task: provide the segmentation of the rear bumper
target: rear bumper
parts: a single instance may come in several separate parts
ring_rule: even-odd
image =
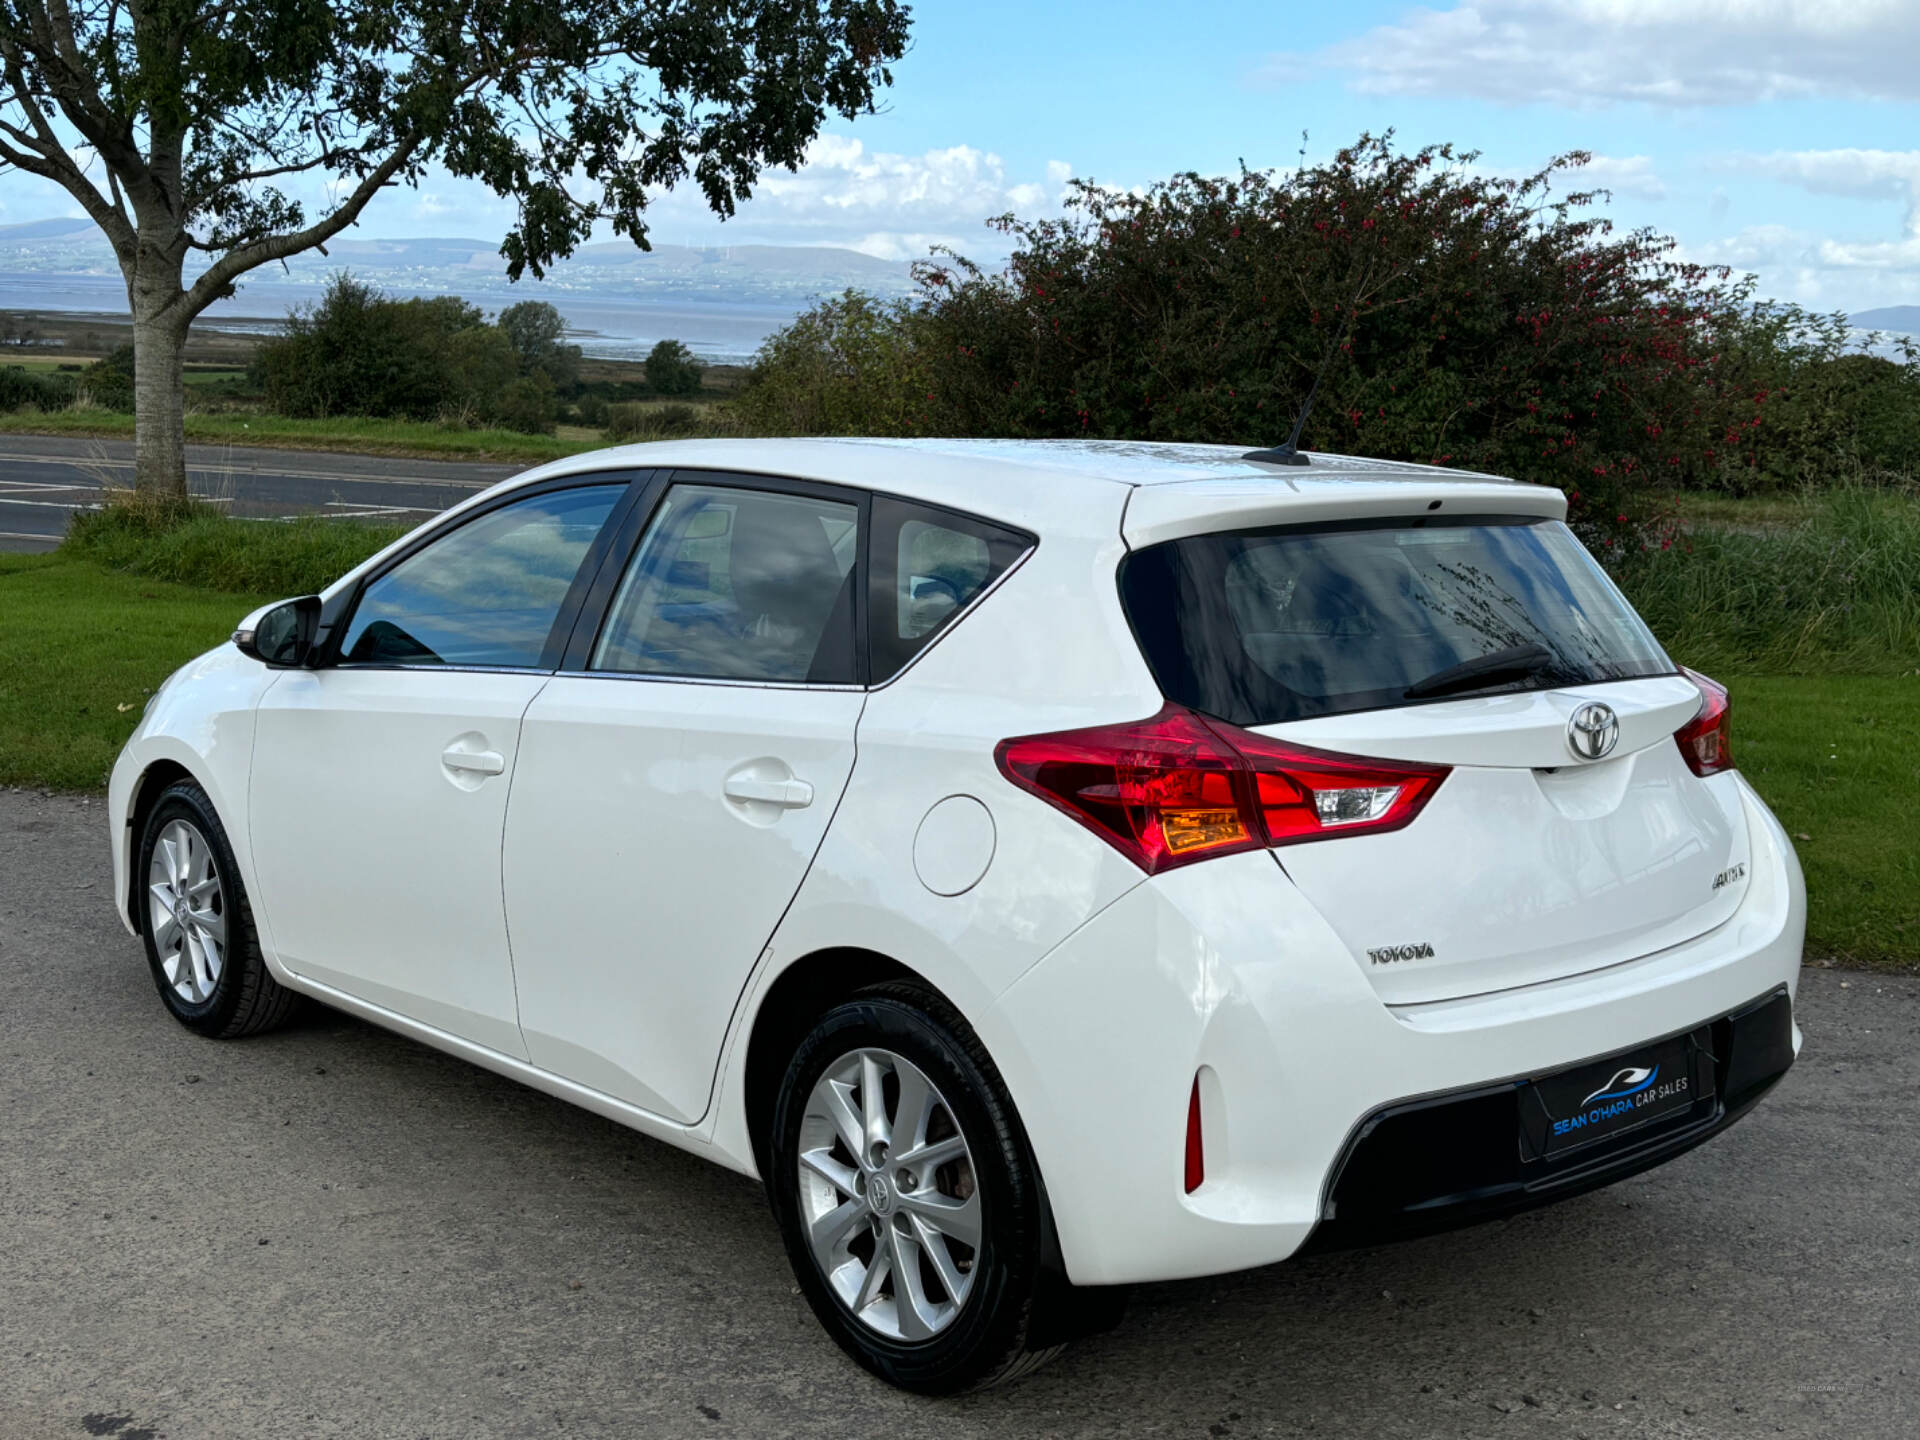
[[[1791,998],[1784,987],[1701,1029],[1714,1080],[1711,1092],[1683,1114],[1560,1156],[1527,1157],[1518,1143],[1533,1086],[1524,1079],[1382,1108],[1363,1121],[1333,1167],[1320,1221],[1302,1251],[1332,1250],[1409,1238],[1504,1216],[1594,1189],[1656,1166],[1709,1140],[1739,1119],[1785,1074],[1795,1057]]]
[[[1692,942],[1586,974],[1464,999],[1398,1006],[1384,1004],[1345,944],[1267,854],[1244,854],[1172,871],[1127,892],[1020,977],[975,1024],[1005,1077],[1043,1172],[1069,1276],[1078,1284],[1115,1284],[1221,1273],[1281,1261],[1301,1249],[1460,1223],[1576,1193],[1665,1160],[1731,1124],[1764,1089],[1729,1071],[1714,1112],[1644,1132],[1515,1179],[1510,1157],[1461,1183],[1409,1154],[1413,1176],[1370,1214],[1359,1198],[1362,1174],[1393,1170],[1405,1126],[1386,1123],[1403,1111],[1505,1091],[1509,1122],[1516,1077],[1540,1077],[1731,1019],[1779,993],[1785,1000],[1762,1023],[1777,1060],[1783,1014],[1789,1052],[1798,1046],[1789,1008],[1800,970],[1805,898],[1798,864],[1777,821],[1740,781],[1752,845],[1749,890],[1730,919]],[[1182,1186],[1185,1125],[1195,1079],[1199,1077],[1207,1179],[1190,1195]],[[1435,1212],[1410,1222],[1402,1212],[1423,1207]]]

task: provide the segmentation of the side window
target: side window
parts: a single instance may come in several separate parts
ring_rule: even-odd
[[[550,633],[582,561],[627,486],[621,482],[547,492],[496,509],[463,524],[396,565],[366,588],[352,613],[339,650],[343,664],[539,667]]]
[[[844,502],[726,487],[676,483],[668,490],[620,584],[589,664],[595,670],[630,674],[822,683],[857,682],[854,597],[860,536],[858,507]]]
[[[955,616],[1032,546],[1029,537],[977,519],[885,497],[873,501],[870,620],[871,679],[877,684],[898,672]]]

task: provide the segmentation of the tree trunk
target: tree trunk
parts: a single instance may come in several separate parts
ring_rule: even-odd
[[[134,206],[139,221],[137,247],[129,265],[123,262],[133,323],[136,489],[145,497],[187,501],[184,428],[184,352],[189,315],[182,286],[186,236],[167,209],[151,198]]]
[[[177,308],[157,314],[141,310],[134,315],[135,487],[145,495],[183,500],[188,496],[185,462],[184,419],[184,355],[186,327],[177,321]]]

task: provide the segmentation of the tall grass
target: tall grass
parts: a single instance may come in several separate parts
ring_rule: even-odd
[[[92,561],[110,570],[230,593],[290,596],[314,593],[404,533],[408,528],[310,516],[287,522],[238,520],[200,504],[150,500],[122,491],[99,510],[75,513],[59,553]]]
[[[696,406],[680,402],[660,403],[638,401],[614,403],[606,407],[604,434],[608,443],[642,442],[695,437],[731,436],[745,433],[734,408],[725,402]]]
[[[1733,517],[1696,518],[1675,531],[1667,549],[1658,542],[1618,564],[1616,579],[1677,660],[1707,671],[1727,673],[1905,675],[1920,672],[1920,492],[1843,485],[1768,504],[1764,520],[1749,523]]]

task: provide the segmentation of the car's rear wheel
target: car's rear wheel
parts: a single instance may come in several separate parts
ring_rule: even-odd
[[[769,1188],[796,1275],[819,1319],[853,1359],[891,1383],[925,1393],[945,1393],[1005,1381],[1038,1366],[1061,1347],[1033,1341],[1048,1330],[1042,1314],[1050,1290],[1042,1259],[1044,1201],[1023,1137],[992,1061],[958,1013],[919,987],[887,984],[862,993],[825,1014],[794,1054],[775,1103]]]
[[[137,862],[141,880],[141,927],[150,966],[164,1004],[183,1025],[215,1039],[256,1034],[283,1022],[293,1012],[298,996],[275,982],[262,959],[248,901],[226,832],[207,794],[197,783],[183,780],[166,789],[148,814]]]

